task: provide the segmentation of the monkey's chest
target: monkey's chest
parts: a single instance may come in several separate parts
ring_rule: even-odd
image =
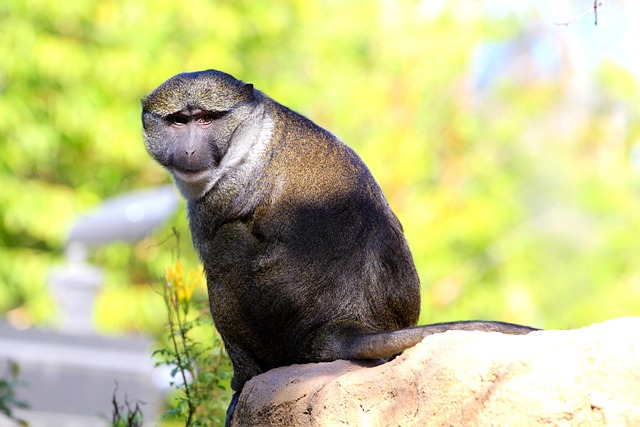
[[[292,265],[291,255],[278,243],[267,242],[253,235],[243,223],[234,223],[223,226],[210,241],[195,243],[205,266],[211,311],[214,321],[226,342],[261,353],[264,348],[276,349],[281,348],[283,352],[303,337],[316,321],[317,291],[313,291],[308,284],[309,280],[302,265]]]

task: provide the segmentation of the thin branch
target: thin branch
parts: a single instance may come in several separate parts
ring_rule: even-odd
[[[167,287],[164,288],[165,296],[165,303],[167,310],[169,329],[169,333],[175,354],[179,373],[182,378],[188,409],[187,419],[185,423],[187,427],[191,426],[192,420],[195,410],[190,386],[187,380],[186,369],[186,363],[191,363],[186,347],[187,347],[184,323],[184,319],[180,318],[180,310],[178,305],[177,296],[171,294],[172,290]],[[180,334],[181,343],[185,348],[184,356],[180,351],[178,341],[176,338],[176,333]],[[173,319],[173,313],[175,313],[177,326]],[[175,306],[173,298],[175,298]]]
[[[602,6],[603,2],[598,0],[594,0],[593,6],[583,12],[575,17],[567,21],[554,23],[557,25],[567,26],[579,20],[592,13],[594,14],[594,25],[598,26],[598,7]]]

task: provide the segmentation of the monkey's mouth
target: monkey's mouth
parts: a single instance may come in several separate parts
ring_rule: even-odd
[[[172,173],[175,183],[183,195],[188,200],[193,200],[201,198],[205,193],[209,191],[214,182],[213,174],[211,169],[206,169],[194,171],[189,171],[174,169],[173,168]]]
[[[207,168],[195,170],[188,170],[176,168],[174,167],[171,171],[173,176],[175,180],[181,182],[186,185],[191,186],[196,186],[205,185],[210,181],[212,176],[212,172],[211,168]]]
[[[175,178],[186,183],[194,184],[204,180],[208,180],[210,173],[210,169],[196,170],[182,170],[174,169],[173,171]]]

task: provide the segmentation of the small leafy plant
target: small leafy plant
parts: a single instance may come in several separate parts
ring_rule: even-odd
[[[140,406],[140,402],[135,402],[134,406],[125,396],[124,404],[119,403],[117,396],[117,386],[113,393],[112,402],[113,411],[112,409],[111,427],[142,427],[143,423],[143,415]]]
[[[23,384],[19,379],[19,365],[15,362],[9,360],[8,373],[7,378],[0,378],[0,414],[4,414],[8,418],[21,426],[28,426],[27,422],[17,417],[13,413],[14,409],[26,409],[29,405],[25,402],[17,398],[15,391],[16,387]]]
[[[184,266],[177,260],[167,271],[166,280],[162,293],[167,311],[167,330],[165,347],[155,351],[154,356],[159,358],[158,364],[171,367],[171,385],[177,392],[168,411],[164,414],[165,418],[184,420],[186,427],[223,425],[225,410],[229,400],[229,382],[231,375],[231,365],[224,349],[223,343],[212,322],[206,301],[206,288],[202,267],[198,270],[190,269],[185,273]]]

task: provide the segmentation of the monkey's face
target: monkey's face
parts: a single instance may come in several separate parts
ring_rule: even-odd
[[[199,199],[213,187],[219,174],[219,170],[232,142],[233,134],[249,115],[253,107],[254,96],[252,85],[247,85],[224,73],[212,70],[201,72],[179,74],[166,81],[143,100],[142,119],[146,146],[152,157],[170,172],[184,197],[190,200]]]

